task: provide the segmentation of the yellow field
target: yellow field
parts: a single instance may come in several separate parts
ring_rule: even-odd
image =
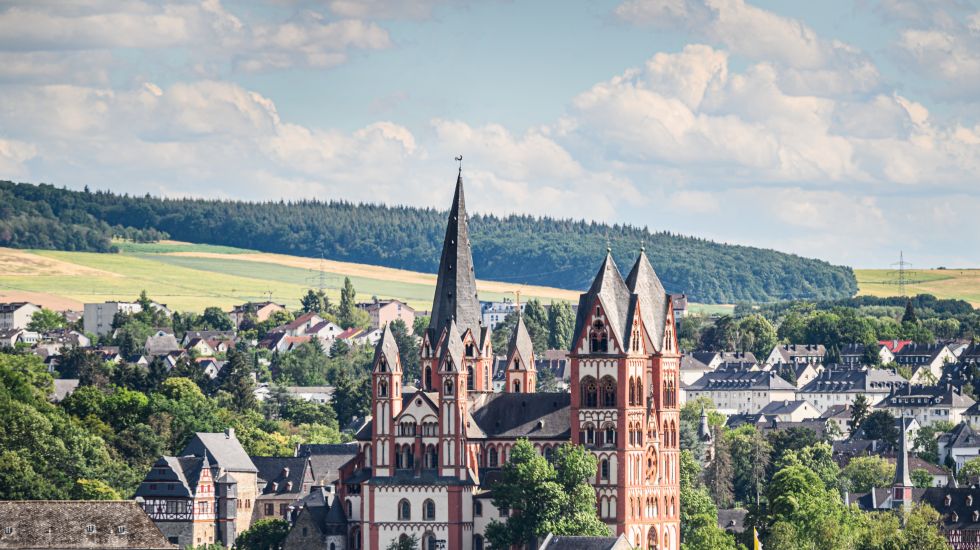
[[[931,294],[939,298],[952,298],[965,300],[975,307],[980,307],[980,269],[944,269],[942,270],[909,270],[906,275],[913,283],[907,285],[906,293],[910,295],[921,294]],[[895,296],[899,294],[899,289],[896,283],[897,277],[893,270],[856,270],[855,271],[859,286],[859,295],[884,296]]]
[[[120,243],[122,254],[0,249],[0,301],[26,300],[56,309],[80,309],[83,303],[110,300],[134,300],[144,288],[151,297],[177,310],[200,311],[209,306],[229,307],[246,301],[272,299],[296,308],[307,289],[322,286],[332,301],[337,302],[344,277],[350,277],[357,291],[357,300],[397,298],[420,310],[429,310],[435,285],[435,275],[367,265],[330,261],[187,243],[166,242],[146,245]],[[479,281],[480,297],[487,300],[513,299],[515,291],[520,291],[523,299],[535,297],[547,303],[556,300],[577,301],[579,292],[554,288]]]

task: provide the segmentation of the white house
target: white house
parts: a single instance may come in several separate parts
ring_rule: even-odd
[[[948,384],[942,385],[920,386],[910,385],[895,392],[875,407],[889,410],[897,417],[912,417],[918,420],[921,427],[929,426],[938,421],[947,421],[956,424],[964,420],[966,411],[975,404],[975,400],[962,393],[960,389]]]
[[[966,462],[980,456],[980,435],[966,421],[958,425],[950,432],[943,434],[938,438],[939,461],[944,462],[950,457],[956,473]]]
[[[766,365],[774,365],[780,363],[805,363],[818,364],[822,363],[826,352],[825,346],[821,345],[797,344],[785,344],[775,346],[765,361]]]
[[[710,399],[716,406],[718,412],[728,415],[747,413],[757,413],[772,402],[796,400],[796,388],[772,372],[760,371],[743,371],[729,370],[708,373],[686,388],[686,398],[691,400],[703,397]]]
[[[0,303],[0,331],[19,329],[26,329],[32,318],[35,313],[41,311],[41,307],[28,302],[12,302],[8,303]]]
[[[767,405],[760,410],[759,414],[770,416],[774,416],[781,422],[800,422],[811,419],[819,418],[822,414],[806,400],[785,400],[772,402]]]
[[[895,388],[904,387],[908,382],[891,369],[870,369],[862,370],[848,369],[838,370],[828,369],[820,373],[815,379],[799,390],[798,398],[807,400],[822,413],[836,405],[852,405],[858,395],[864,395],[871,406],[879,403],[891,394]]]
[[[920,384],[933,384],[941,379],[943,366],[949,363],[957,363],[957,356],[944,344],[919,344],[911,343],[901,348],[895,355],[895,363],[913,370],[912,382]]]

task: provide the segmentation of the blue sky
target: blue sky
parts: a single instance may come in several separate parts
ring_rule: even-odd
[[[915,0],[795,2],[724,0],[625,0],[600,2],[381,0],[158,1],[84,0],[76,3],[9,1],[0,5],[0,178],[129,192],[263,200],[311,197],[444,207],[452,191],[456,154],[463,154],[469,202],[475,211],[589,218],[772,248],[861,267],[887,266],[902,251],[917,266],[980,266],[980,4]]]

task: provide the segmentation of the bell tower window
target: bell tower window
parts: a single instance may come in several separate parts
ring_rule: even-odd
[[[608,350],[608,335],[603,321],[597,319],[593,324],[590,331],[590,353],[606,353]]]

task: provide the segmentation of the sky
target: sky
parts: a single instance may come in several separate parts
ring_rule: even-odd
[[[254,0],[250,1],[8,0],[0,1],[0,179],[141,194],[259,200],[315,198],[446,208],[456,179],[455,155],[461,155],[469,209],[474,212],[585,218],[774,249],[858,267],[888,267],[903,252],[914,267],[980,267],[980,0],[785,1],[699,0],[539,1]]]

